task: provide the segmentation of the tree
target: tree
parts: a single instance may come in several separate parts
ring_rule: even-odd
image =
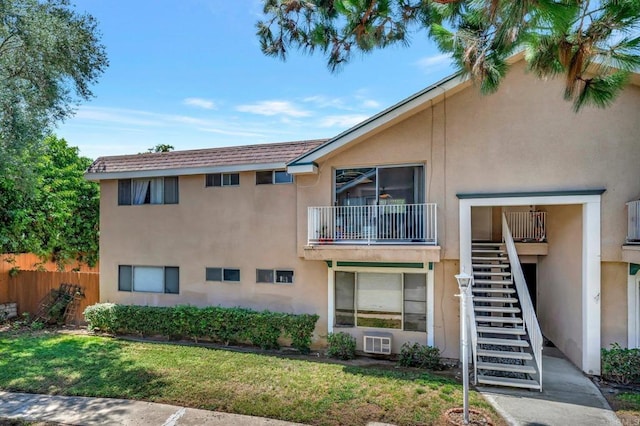
[[[153,147],[152,147],[147,150],[149,153],[170,152],[174,150],[174,146],[169,144],[158,144]]]
[[[55,123],[69,117],[80,100],[86,100],[92,97],[91,87],[108,66],[104,46],[100,45],[96,22],[92,16],[75,13],[67,0],[7,0],[0,2],[0,173],[22,178],[28,170],[29,158],[37,153],[40,143]]]
[[[329,68],[334,71],[350,60],[354,51],[366,52],[396,44],[409,44],[411,34],[422,30],[433,40],[442,52],[450,54],[460,72],[470,75],[485,94],[495,91],[508,69],[507,58],[523,48],[529,69],[542,78],[563,75],[565,80],[564,97],[572,102],[576,111],[587,105],[602,107],[609,106],[625,85],[630,73],[640,67],[640,38],[637,32],[640,22],[640,0],[634,0],[416,0],[263,0],[266,19],[257,23],[257,32],[263,53],[286,59],[289,46],[308,52],[319,50],[326,55]]]
[[[33,169],[34,179],[37,184],[33,191],[22,191],[21,181],[5,175],[0,176],[0,251],[4,253],[32,252],[57,262],[61,267],[73,259],[94,266],[98,258],[99,205],[99,184],[84,179],[84,173],[92,161],[78,155],[78,148],[69,146],[65,140],[50,136],[42,142],[42,147]]]

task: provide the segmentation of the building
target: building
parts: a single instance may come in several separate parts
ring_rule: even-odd
[[[317,345],[329,331],[347,331],[357,338],[359,350],[398,352],[405,341],[438,346],[446,357],[459,357],[459,312],[455,274],[464,271],[475,275],[473,329],[476,366],[485,383],[493,383],[491,377],[501,359],[518,359],[523,377],[514,385],[539,389],[542,334],[587,374],[600,374],[600,349],[616,342],[628,347],[640,347],[640,262],[639,229],[640,163],[640,76],[636,75],[615,103],[606,110],[587,109],[576,115],[562,97],[562,81],[542,81],[526,73],[522,57],[518,58],[496,94],[482,97],[470,81],[458,76],[447,78],[327,141],[311,141],[99,158],[86,173],[88,179],[101,181],[101,300],[126,304],[171,305],[179,304],[236,306],[321,315],[316,331]]]

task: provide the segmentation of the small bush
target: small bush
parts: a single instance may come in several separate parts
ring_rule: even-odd
[[[227,345],[234,344],[249,343],[264,349],[279,349],[279,338],[290,338],[292,346],[303,353],[309,352],[312,337],[318,315],[302,314],[297,315],[267,311],[255,311],[244,308],[209,307],[201,308],[190,306],[160,307],[124,305],[105,303],[90,306],[85,309],[84,315],[90,329],[117,334],[137,334],[143,336],[165,336],[169,338],[189,338],[194,340],[205,339],[220,342]]]
[[[405,367],[412,367],[425,368],[431,370],[442,370],[444,366],[441,361],[440,356],[440,351],[438,348],[429,346],[422,345],[418,343],[411,344],[407,342],[402,345],[400,355],[398,361],[398,365]]]
[[[603,348],[601,351],[602,357],[602,374],[603,378],[621,384],[640,383],[640,349],[630,349],[622,348],[618,343],[614,343],[609,350]]]
[[[343,360],[355,359],[356,339],[348,333],[342,332],[337,333],[330,333],[327,337],[328,345],[327,354],[329,357],[336,358]]]

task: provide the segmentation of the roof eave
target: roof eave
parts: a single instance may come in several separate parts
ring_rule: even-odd
[[[271,162],[273,163],[246,164],[183,168],[170,168],[147,170],[108,172],[88,172],[84,174],[85,179],[92,181],[97,181],[115,179],[128,179],[179,176],[196,175],[218,173],[227,173],[270,170],[286,169],[286,162]]]

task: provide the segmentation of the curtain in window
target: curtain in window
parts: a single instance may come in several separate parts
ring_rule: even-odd
[[[152,292],[163,293],[165,289],[164,282],[164,267],[151,267],[135,266],[133,273],[133,290],[141,292]]]
[[[150,204],[163,204],[163,177],[158,178],[152,178],[150,184],[151,188],[150,197]]]
[[[150,184],[150,180],[133,180],[133,204],[139,205],[140,204],[144,204],[146,197],[147,192]]]

